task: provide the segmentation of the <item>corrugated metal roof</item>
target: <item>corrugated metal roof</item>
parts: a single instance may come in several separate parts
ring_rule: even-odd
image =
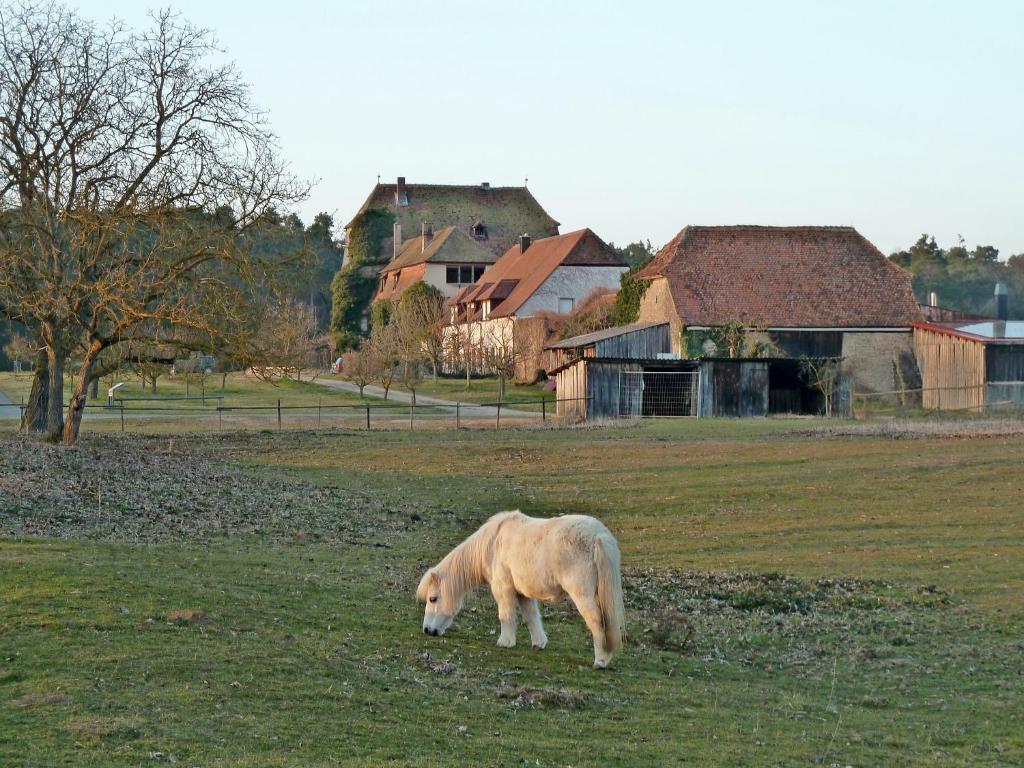
[[[589,346],[600,341],[662,325],[668,325],[668,323],[656,322],[648,322],[614,327],[569,338],[547,346],[548,349],[568,349]]]

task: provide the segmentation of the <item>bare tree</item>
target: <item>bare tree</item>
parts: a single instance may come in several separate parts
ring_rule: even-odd
[[[507,381],[514,378],[521,355],[515,343],[513,327],[509,326],[501,326],[491,331],[489,338],[483,341],[482,346],[483,366],[497,375],[499,379],[499,402],[505,399]]]
[[[268,303],[258,330],[252,339],[248,353],[253,374],[261,380],[269,381],[280,376],[301,380],[302,372],[315,363],[318,349],[324,342],[314,308],[310,305],[291,298],[274,298]]]
[[[399,363],[398,354],[398,344],[393,323],[375,325],[362,347],[362,351],[370,357],[370,364],[373,375],[373,380],[379,383],[384,389],[384,400],[388,399],[389,392],[397,372]]]
[[[15,332],[11,336],[4,348],[4,351],[7,356],[14,364],[15,370],[20,372],[24,367],[30,367],[37,354],[37,348],[27,336],[21,333]]]
[[[0,7],[0,259],[0,313],[20,322],[45,351],[45,365],[38,366],[26,424],[68,444],[76,441],[89,385],[97,376],[97,363],[108,349],[125,345],[209,342],[233,324],[244,324],[247,287],[273,271],[248,249],[244,234],[272,209],[287,208],[305,197],[307,186],[294,180],[276,155],[275,137],[251,100],[248,87],[233,64],[210,63],[220,54],[210,34],[165,11],[154,16],[151,28],[134,33],[116,22],[102,29],[55,2]],[[66,423],[62,411],[64,369],[77,358]]]
[[[377,379],[377,372],[374,367],[374,357],[368,349],[359,349],[343,354],[342,376],[349,381],[357,385],[359,389],[361,399],[364,395],[364,387]]]
[[[822,394],[824,401],[825,417],[831,417],[833,409],[833,399],[839,387],[842,361],[840,358],[809,358],[805,357],[800,360],[801,369],[811,385]]]

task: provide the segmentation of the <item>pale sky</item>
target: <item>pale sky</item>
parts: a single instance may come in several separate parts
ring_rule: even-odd
[[[992,243],[1003,256],[1024,252],[1024,2],[595,2],[491,2],[452,0],[425,2],[234,2],[179,0],[171,6],[195,23],[213,29],[267,111],[295,172],[319,182],[300,214],[307,222],[322,209],[344,224],[369,193],[379,172],[387,182],[402,174],[411,182],[521,185],[527,175],[531,191],[565,231],[587,226],[618,244],[646,238],[661,246],[686,224],[792,224],[853,225],[885,252],[909,245],[924,231],[949,247],[961,234],[969,246]],[[146,3],[135,0],[82,0],[70,5],[98,21],[115,15],[134,26],[145,23]]]

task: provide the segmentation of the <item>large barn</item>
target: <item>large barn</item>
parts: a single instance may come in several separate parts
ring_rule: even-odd
[[[911,324],[922,319],[912,290],[910,273],[895,265],[852,227],[686,226],[636,277],[650,282],[641,302],[638,319],[643,322],[668,322],[672,329],[673,351],[684,357],[721,354],[725,351],[707,347],[715,329],[735,325],[746,328],[750,340],[759,339],[771,346],[776,356],[841,358],[857,392],[898,390],[916,376],[912,344]]]

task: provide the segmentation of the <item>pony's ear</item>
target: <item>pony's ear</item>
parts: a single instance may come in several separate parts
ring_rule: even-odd
[[[428,598],[430,589],[438,583],[439,577],[437,573],[434,569],[430,569],[425,573],[420,582],[416,592],[416,598],[424,603]]]

